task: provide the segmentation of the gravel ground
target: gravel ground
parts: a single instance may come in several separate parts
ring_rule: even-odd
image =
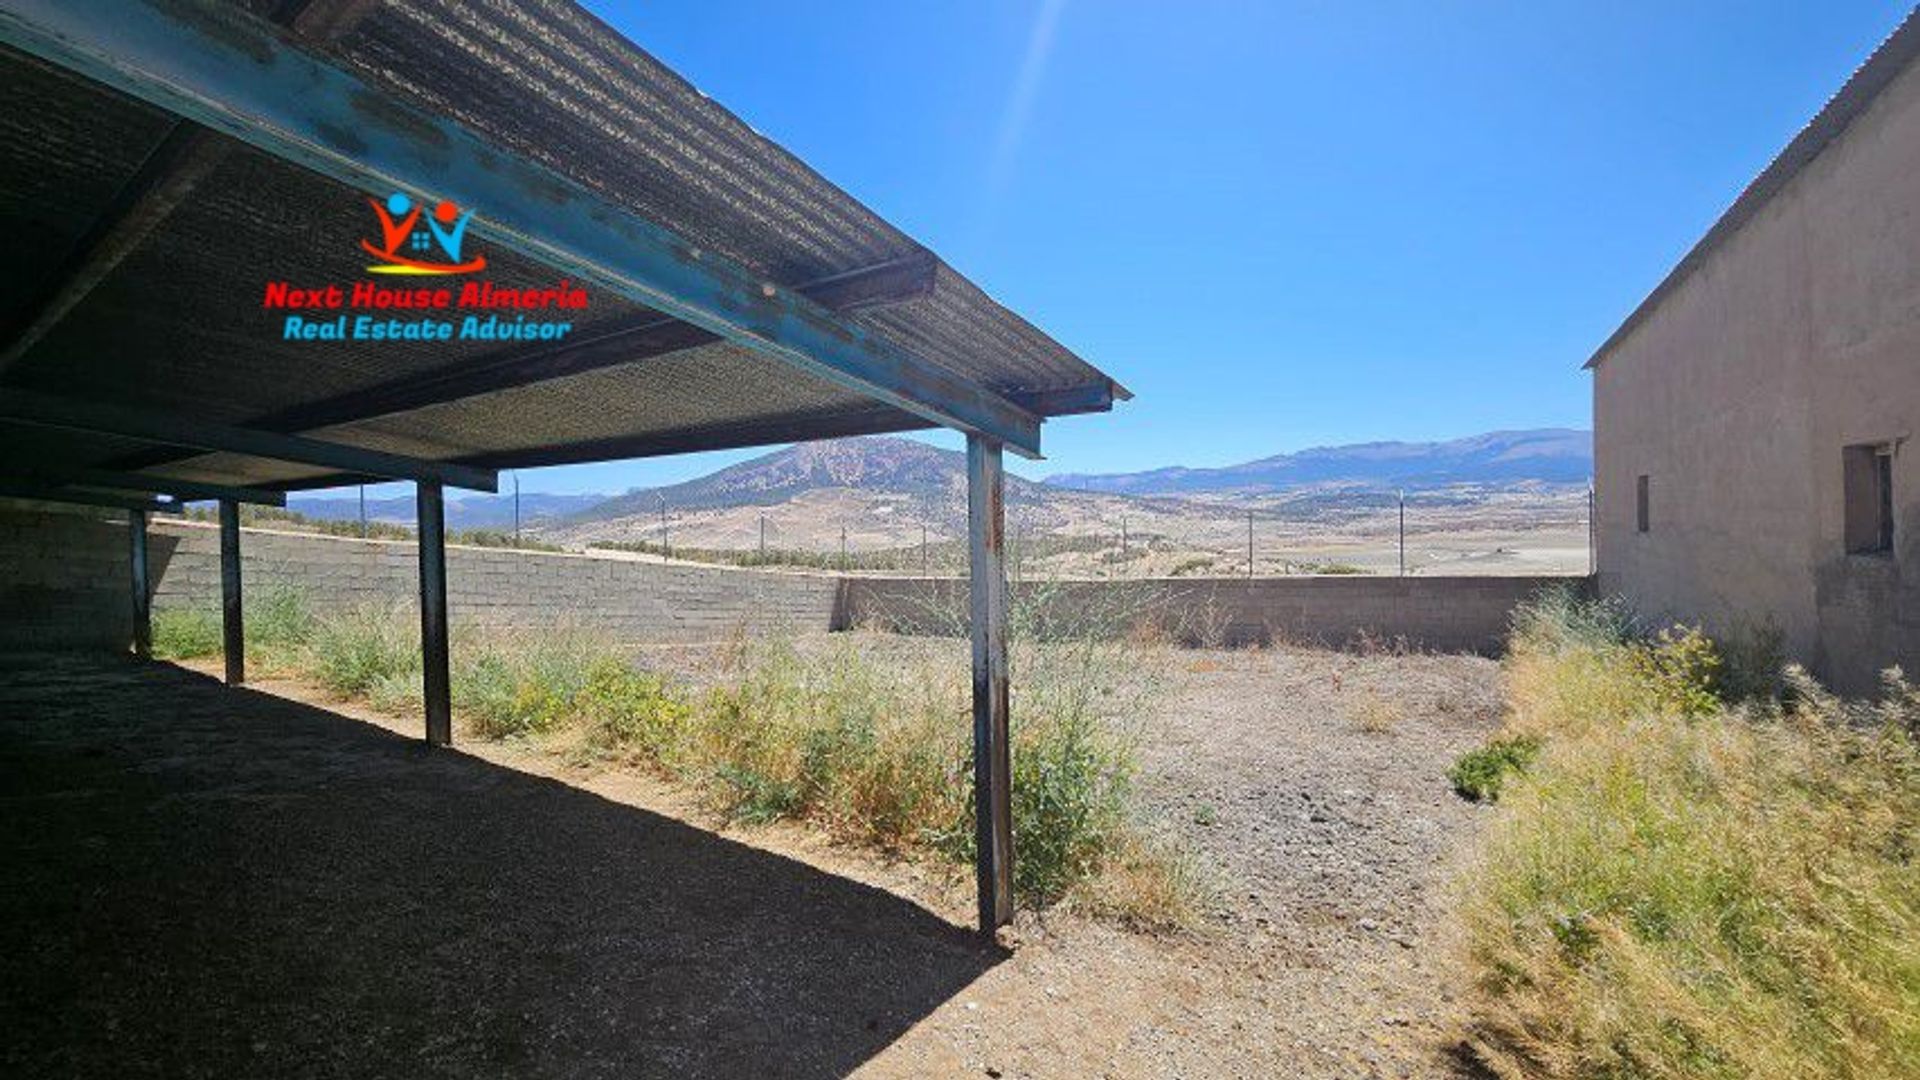
[[[1162,653],[1167,696],[1147,732],[1144,789],[1149,806],[1196,849],[1219,882],[1217,907],[1197,934],[1146,935],[1061,912],[1022,914],[1007,949],[982,948],[954,929],[972,913],[966,877],[831,844],[801,826],[722,830],[681,792],[634,771],[582,772],[533,747],[468,741],[457,754],[427,754],[407,739],[418,725],[319,701],[311,688],[272,682],[238,694],[178,668],[68,659],[0,662],[0,754],[11,887],[0,894],[0,1019],[7,1075],[261,1075],[1304,1076],[1455,1076],[1448,1048],[1458,1021],[1442,906],[1448,866],[1477,835],[1477,811],[1447,791],[1445,765],[1496,726],[1499,668],[1486,659],[1280,650]],[[703,677],[713,660],[705,650],[657,650],[646,661]],[[946,647],[872,635],[859,644],[877,652]]]

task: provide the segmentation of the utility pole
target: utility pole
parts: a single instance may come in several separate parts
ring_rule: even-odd
[[[1398,494],[1398,509],[1399,523],[1398,530],[1399,570],[1400,577],[1406,575],[1405,526],[1405,499],[1404,488]]]
[[[1254,512],[1250,508],[1247,514],[1247,524],[1248,576],[1251,581],[1255,573],[1254,562],[1255,557],[1254,534]]]

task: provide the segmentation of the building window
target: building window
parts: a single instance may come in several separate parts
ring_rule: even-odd
[[[1649,477],[1645,473],[1637,476],[1636,489],[1636,511],[1637,531],[1641,533],[1647,533],[1650,529]]]
[[[1858,444],[1843,448],[1845,519],[1844,527],[1846,550],[1852,554],[1884,554],[1893,551],[1892,445],[1888,444]]]

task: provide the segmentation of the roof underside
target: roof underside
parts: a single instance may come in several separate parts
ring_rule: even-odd
[[[14,357],[0,375],[0,387],[151,409],[203,421],[292,433],[420,458],[514,467],[932,427],[926,419],[767,355],[673,322],[597,287],[560,352],[624,330],[588,364],[540,368],[551,376],[481,393],[461,373],[556,355],[554,344],[283,342],[283,313],[262,308],[267,281],[318,285],[367,279],[359,239],[374,231],[365,193],[20,52],[0,47],[0,281]],[[903,260],[923,267],[917,282],[838,308],[839,316],[931,365],[1043,416],[1101,409],[1126,392],[571,2],[537,0],[517,6],[455,0],[319,0],[296,6],[254,0],[240,5],[293,25],[303,45],[404,103],[455,122],[508,153],[541,165],[704,250],[729,258],[770,282],[796,289]],[[223,483],[294,486],[341,478],[327,469],[262,458],[191,452],[80,432],[0,422],[0,449],[10,462],[45,461]],[[497,286],[551,287],[567,274],[490,243],[485,277]]]

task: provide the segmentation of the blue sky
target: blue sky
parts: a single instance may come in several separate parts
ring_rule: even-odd
[[[587,0],[609,23],[1139,395],[1110,415],[1048,424],[1046,462],[1009,462],[1022,474],[1224,464],[1322,443],[1454,436],[1498,428],[1589,424],[1589,387],[1579,365],[1906,13],[1902,2],[1740,3],[1266,3],[1058,0],[837,0],[827,5]],[[677,481],[763,451],[527,471],[525,490],[610,491]]]

